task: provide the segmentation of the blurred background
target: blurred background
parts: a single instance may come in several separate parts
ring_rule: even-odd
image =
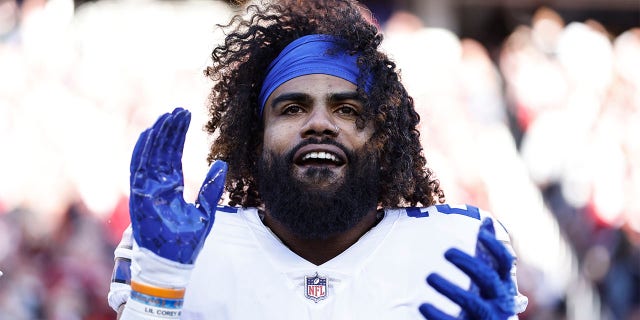
[[[442,182],[449,203],[470,203],[493,212],[510,231],[517,254],[519,290],[529,297],[529,307],[520,319],[640,319],[640,0],[509,1],[505,0],[364,0],[385,36],[383,48],[397,63],[404,82],[419,108],[425,156]],[[128,221],[128,167],[131,151],[139,133],[154,122],[157,116],[178,106],[190,109],[194,115],[184,151],[185,199],[193,200],[207,169],[206,156],[210,139],[203,133],[210,82],[201,73],[210,62],[209,53],[222,36],[215,23],[225,23],[238,8],[224,1],[92,0],[0,0],[0,265],[0,319],[115,319],[106,299],[113,262],[113,251]]]

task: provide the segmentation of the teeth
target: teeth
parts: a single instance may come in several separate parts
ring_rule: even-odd
[[[338,160],[336,156],[330,153],[326,152],[312,152],[303,156],[302,160],[315,159],[326,159],[330,160],[334,162],[338,162]]]

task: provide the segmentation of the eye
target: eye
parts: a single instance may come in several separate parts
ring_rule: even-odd
[[[301,113],[303,110],[304,109],[300,106],[296,104],[292,104],[285,106],[282,110],[282,114],[294,114]]]
[[[359,113],[357,109],[353,106],[348,104],[342,104],[344,105],[340,105],[336,110],[337,113],[341,115],[352,116],[357,116]]]

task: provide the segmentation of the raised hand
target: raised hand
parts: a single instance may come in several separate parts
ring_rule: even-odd
[[[133,236],[137,245],[161,257],[183,264],[193,264],[213,224],[216,206],[222,194],[228,165],[222,161],[216,161],[212,165],[200,190],[195,204],[187,203],[183,197],[184,181],[181,161],[186,134],[191,118],[190,111],[177,107],[173,112],[162,115],[153,126],[140,135],[133,152],[130,169],[130,211]]]
[[[495,238],[495,230],[491,219],[484,219],[480,229],[474,258],[463,251],[453,248],[445,251],[445,258],[455,265],[471,278],[471,287],[466,291],[436,273],[430,274],[427,278],[427,283],[461,307],[462,311],[457,317],[450,316],[429,303],[422,304],[419,309],[425,318],[431,320],[473,319],[486,320],[503,320],[515,315],[515,298],[517,291],[511,276],[511,269],[514,258],[504,245]]]

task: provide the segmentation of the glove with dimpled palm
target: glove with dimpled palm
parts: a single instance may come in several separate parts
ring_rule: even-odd
[[[177,107],[173,112],[162,115],[153,126],[141,133],[133,152],[130,170],[130,200],[129,205],[133,237],[134,238],[131,269],[132,282],[167,288],[185,288],[193,265],[213,225],[216,207],[224,188],[227,166],[222,160],[213,163],[198,194],[195,204],[187,203],[183,197],[184,182],[181,159],[187,130],[191,119],[191,112]]]

